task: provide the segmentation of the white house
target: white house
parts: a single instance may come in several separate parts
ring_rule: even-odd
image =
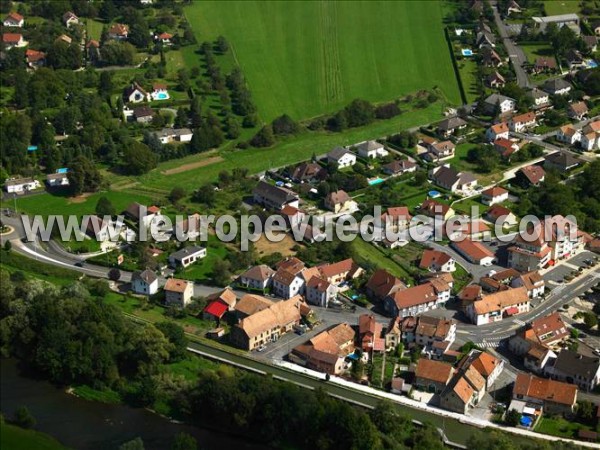
[[[139,84],[134,82],[128,87],[124,91],[123,98],[124,102],[137,103],[145,101],[150,101],[150,96]]]
[[[500,138],[509,139],[509,125],[505,122],[501,122],[493,125],[486,130],[486,137],[488,141],[494,141]]]
[[[68,177],[66,173],[51,173],[53,174],[48,174],[46,178],[46,182],[49,187],[56,187],[69,186],[69,181]]]
[[[9,50],[16,47],[18,48],[27,46],[28,42],[24,40],[23,36],[18,33],[2,33],[2,40],[5,50]]]
[[[467,305],[466,314],[474,324],[479,325],[500,321],[507,317],[509,317],[523,313],[529,312],[530,306],[530,300],[526,287],[519,287],[501,291],[485,296],[481,299]]]
[[[538,107],[545,106],[549,104],[549,94],[537,88],[533,88],[532,90],[528,92],[528,96],[532,98],[535,106]]]
[[[366,141],[356,145],[358,152],[359,156],[364,158],[373,159],[386,156],[390,153],[385,149],[384,145],[376,141],[370,140],[371,141]]]
[[[536,116],[534,112],[525,113],[513,116],[509,122],[509,127],[511,131],[516,132],[521,132],[526,129],[532,127],[536,126],[537,122],[536,120]]]
[[[306,285],[305,294],[307,302],[311,304],[323,307],[328,307],[330,301],[336,298],[338,290],[337,286],[318,276],[311,277]]]
[[[487,114],[497,114],[495,113],[504,114],[515,110],[516,102],[514,99],[498,94],[494,93],[486,98],[484,101],[484,109]]]
[[[193,136],[192,130],[185,128],[180,129],[170,128],[165,128],[153,134],[159,139],[161,143],[165,144],[173,142],[190,142]]]
[[[503,202],[507,200],[509,196],[509,192],[505,189],[496,185],[495,187],[490,188],[483,191],[482,192],[481,200],[484,205],[492,206],[492,205]]]
[[[272,285],[273,291],[276,295],[285,299],[289,299],[299,294],[304,287],[304,279],[298,274],[296,274],[284,268],[279,268],[272,279]]]
[[[24,24],[24,17],[21,15],[15,12],[10,12],[6,17],[3,22],[3,26],[6,27],[15,27],[22,28]]]
[[[271,283],[271,279],[276,272],[267,265],[262,264],[252,267],[242,274],[240,276],[238,280],[239,284],[245,287],[258,290],[265,290]]]
[[[5,189],[7,193],[22,193],[37,189],[41,187],[41,185],[39,181],[32,178],[21,178],[19,179],[10,179],[5,181]]]
[[[572,124],[568,124],[561,127],[558,131],[556,137],[560,141],[566,143],[570,145],[574,145],[576,143],[581,141],[582,137],[581,131],[574,128]]]
[[[152,271],[148,269],[141,272],[137,271],[132,274],[132,281],[131,283],[133,292],[138,294],[147,295],[155,295],[158,291],[158,276]]]
[[[348,150],[341,147],[337,147],[331,151],[327,155],[327,161],[331,163],[336,164],[338,168],[342,168],[349,167],[353,166],[356,162],[356,157],[353,153]]]
[[[171,254],[168,259],[170,267],[176,268],[180,266],[185,268],[194,263],[198,260],[204,258],[207,254],[207,250],[205,247],[197,246],[188,246],[190,247],[185,247]]]

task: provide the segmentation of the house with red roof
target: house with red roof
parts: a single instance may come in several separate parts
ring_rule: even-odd
[[[540,166],[536,165],[531,165],[521,168],[516,174],[517,179],[521,184],[528,185],[539,186],[541,182],[543,182],[545,178],[545,173],[544,169]]]
[[[432,199],[426,199],[419,207],[420,212],[429,217],[442,219],[444,221],[451,217],[455,214],[454,210],[449,206]]]
[[[427,248],[423,253],[419,266],[422,269],[428,270],[432,272],[452,272],[456,270],[455,261],[451,256],[444,252]]]
[[[364,271],[358,264],[356,264],[352,258],[350,258],[334,263],[325,264],[318,266],[322,277],[329,282],[333,284],[338,285],[343,282],[359,277]]]
[[[429,392],[440,393],[443,391],[450,381],[454,373],[454,369],[450,364],[438,361],[422,358],[418,360],[415,371],[415,385],[420,388]]]
[[[519,373],[514,383],[513,390],[513,400],[521,400],[541,407],[550,414],[568,414],[574,411],[577,400],[578,388],[573,384],[542,378],[532,375],[523,373]]]
[[[501,205],[497,204],[491,207],[486,213],[486,219],[491,222],[495,224],[497,221],[502,220],[502,227],[509,227],[517,224],[518,221],[516,215],[509,209]]]
[[[521,132],[526,129],[534,127],[537,125],[537,121],[536,116],[534,112],[530,111],[525,113],[513,116],[509,121],[509,125],[510,131],[515,132]]]
[[[520,149],[518,143],[509,139],[500,138],[493,142],[494,150],[498,152],[501,157],[505,160],[510,160],[511,156]]]
[[[27,41],[24,40],[22,34],[16,33],[2,33],[2,41],[6,50],[9,50],[16,47],[17,48],[23,47],[28,45]]]
[[[452,247],[465,258],[472,263],[485,266],[492,264],[495,258],[495,253],[482,244],[481,242],[473,241],[470,239],[466,238],[461,241],[456,241],[451,243]]]
[[[495,186],[493,187],[482,191],[481,196],[481,200],[484,205],[492,206],[497,203],[501,203],[507,200],[509,196],[509,192],[505,189],[499,186]]]
[[[486,131],[486,137],[488,141],[494,141],[499,138],[503,138],[508,139],[509,135],[509,128],[507,122],[500,122],[489,127]]]
[[[109,28],[108,33],[108,38],[116,40],[126,40],[128,37],[129,29],[128,25],[124,24],[117,23]]]
[[[423,284],[404,289],[400,289],[389,295],[384,300],[384,310],[392,316],[406,317],[409,316],[415,316],[430,310],[435,309],[449,300],[452,286],[447,281],[442,278],[428,280]]]
[[[306,282],[305,289],[305,293],[306,301],[310,304],[320,306],[325,308],[329,306],[329,302],[337,298],[338,287],[334,284],[319,276],[313,276]]]
[[[16,12],[9,12],[5,19],[4,18],[3,25],[5,27],[9,27],[22,28],[24,24],[24,17]]]
[[[385,351],[385,339],[383,335],[383,325],[375,320],[375,316],[368,314],[362,314],[359,318],[359,324],[358,343],[361,349],[365,352],[381,352]]]
[[[163,45],[170,45],[172,44],[172,40],[174,36],[173,34],[166,32],[164,32],[156,36],[156,40],[162,44]]]
[[[25,57],[26,57],[27,64],[30,68],[35,69],[44,66],[46,61],[46,54],[40,51],[29,49],[27,49]]]

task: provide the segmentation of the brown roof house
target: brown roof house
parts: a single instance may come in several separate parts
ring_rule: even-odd
[[[288,332],[292,331],[294,326],[299,324],[301,317],[300,307],[303,302],[301,296],[297,296],[287,300],[283,300],[273,303],[262,309],[241,319],[239,323],[232,327],[230,337],[231,342],[239,348],[247,350],[253,350],[270,342],[276,341],[279,337]],[[243,301],[243,297],[235,308]]]
[[[496,71],[487,76],[485,80],[485,83],[488,87],[493,88],[500,88],[505,86],[506,82],[505,78],[500,74]]]
[[[453,375],[454,371],[453,367],[449,364],[443,362],[422,358],[418,360],[415,371],[415,384],[418,388],[435,393],[441,393],[449,383]]]
[[[181,308],[183,308],[190,303],[193,295],[193,283],[189,281],[175,278],[169,278],[164,286],[165,298],[165,304],[168,306],[175,306]]]
[[[530,300],[526,287],[519,287],[517,288],[503,290],[483,297],[483,299],[476,301],[467,307],[467,315],[474,324],[479,325],[500,321],[504,318],[523,313],[528,312],[530,308]]]
[[[435,308],[449,300],[451,291],[451,285],[441,278],[430,280],[423,284],[411,287],[403,290],[398,290],[384,299],[384,308],[386,312],[392,316],[399,316],[401,317],[414,316]]]
[[[310,369],[327,373],[331,375],[337,375],[348,369],[347,356],[354,351],[355,332],[350,325],[346,323],[341,323],[317,335],[305,343],[298,346],[293,349],[289,356],[290,361],[306,367]]]
[[[319,276],[313,276],[306,282],[305,289],[305,296],[308,303],[311,304],[323,307],[329,307],[329,302],[336,299],[338,292],[338,286]]]
[[[310,162],[304,162],[297,166],[292,173],[291,177],[294,182],[301,183],[307,182],[309,183],[320,182],[327,178],[327,171],[320,165],[316,163]]]
[[[353,259],[349,258],[335,263],[325,264],[318,267],[322,277],[333,284],[338,285],[344,281],[347,281],[359,277],[364,271],[361,267],[356,264]]]
[[[125,40],[128,38],[129,28],[127,25],[118,23],[112,26],[108,31],[108,36],[110,39],[121,40]]]
[[[336,213],[346,211],[350,211],[353,209],[354,203],[349,195],[343,190],[339,190],[334,192],[330,192],[324,199],[324,204],[325,208]]]
[[[419,266],[421,269],[425,269],[434,272],[452,272],[456,270],[455,264],[455,260],[449,255],[447,253],[436,250],[430,249],[426,249],[423,253],[422,257],[420,261]]]
[[[472,263],[485,266],[492,264],[495,258],[495,254],[480,242],[465,238],[464,240],[452,242],[451,245],[455,250]]]
[[[442,219],[444,221],[451,217],[455,214],[454,210],[449,206],[432,199],[426,199],[419,208],[420,212],[429,217]]]
[[[291,190],[273,185],[264,181],[259,181],[253,191],[253,196],[254,202],[271,210],[280,211],[288,205],[298,209],[299,203],[299,196]]]
[[[441,317],[435,317],[426,315],[422,315],[411,319],[415,322],[413,327],[408,327],[403,324],[402,335],[403,341],[410,347],[417,345],[423,348],[422,353],[432,359],[441,359],[443,355],[450,347],[455,339],[457,326],[455,321]],[[412,318],[407,318],[405,320],[409,320]]]
[[[461,118],[456,116],[454,117],[447,118],[437,124],[437,133],[447,138],[456,133],[456,131],[464,129],[467,127],[467,123]]]
[[[568,117],[572,119],[580,121],[584,119],[587,115],[589,110],[587,105],[584,101],[580,101],[569,104],[567,111]]]
[[[257,265],[252,267],[238,277],[238,283],[243,286],[250,289],[255,289],[263,292],[271,283],[271,279],[276,272],[267,265],[261,264],[263,265]]]
[[[544,410],[551,414],[568,414],[573,412],[577,401],[578,388],[575,385],[538,377],[523,373],[519,373],[515,381],[513,388],[513,400],[519,400],[536,405],[542,406]]]
[[[382,300],[392,294],[399,290],[406,289],[406,285],[398,278],[392,275],[384,269],[377,269],[369,279],[365,286],[367,296],[372,299],[378,300]]]
[[[559,151],[546,156],[544,163],[544,167],[547,169],[553,169],[563,173],[573,169],[579,166],[583,162],[569,153]]]
[[[453,168],[448,164],[432,169],[430,172],[430,178],[435,184],[452,192],[463,192],[471,190],[477,185],[477,179],[473,174],[466,172],[460,172]]]
[[[509,209],[501,205],[496,204],[491,207],[486,213],[486,219],[494,224],[497,221],[502,220],[502,227],[510,227],[517,224],[518,222],[517,218],[513,212]]]
[[[382,324],[376,321],[375,316],[368,314],[362,314],[359,318],[359,332],[358,341],[361,348],[364,352],[382,352],[386,350],[385,341],[383,334],[383,328]]]
[[[391,162],[382,166],[382,170],[386,175],[393,176],[399,176],[408,173],[415,172],[417,169],[417,164],[411,161],[407,160],[395,160]]]
[[[466,367],[470,367],[476,370],[486,381],[486,389],[488,392],[504,368],[504,361],[488,353],[473,349],[459,362],[459,367],[461,370]]]
[[[533,165],[522,167],[516,174],[518,182],[521,184],[537,186],[544,181],[545,177],[545,171],[541,166]]]
[[[484,205],[492,206],[497,203],[501,203],[507,200],[509,196],[509,192],[505,189],[498,186],[493,187],[482,191],[481,196],[481,200]]]

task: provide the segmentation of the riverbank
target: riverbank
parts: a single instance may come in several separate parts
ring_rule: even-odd
[[[48,382],[21,374],[16,359],[2,359],[0,366],[0,410],[9,418],[19,406],[26,406],[37,421],[36,431],[50,435],[57,446],[51,447],[26,446],[21,448],[29,450],[43,448],[53,449],[75,448],[79,450],[104,450],[118,447],[123,443],[138,437],[142,439],[147,449],[169,449],[178,433],[188,433],[197,440],[199,448],[207,449],[244,450],[267,450],[266,446],[246,442],[245,440],[204,428],[174,422],[166,419],[145,409],[133,408],[120,404],[109,404],[85,400],[74,395],[70,395]],[[20,448],[9,445],[5,446],[3,442],[1,447],[12,450]]]
[[[12,450],[29,450],[33,449],[40,450],[67,450],[67,447],[64,446],[55,439],[47,434],[38,431],[25,429],[2,422],[0,425],[0,448]]]

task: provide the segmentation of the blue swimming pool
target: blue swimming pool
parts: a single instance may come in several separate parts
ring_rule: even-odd
[[[368,180],[368,184],[371,186],[379,184],[386,180],[383,179],[378,177],[376,178],[375,178]]]
[[[160,92],[156,94],[155,97],[156,100],[165,100],[169,98],[169,96],[168,94],[163,92]]]
[[[594,60],[593,59],[586,61],[587,63],[587,67],[590,68],[594,68],[598,67],[598,63]]]
[[[473,56],[473,53],[471,49],[462,49],[461,51],[462,55],[468,57]]]
[[[442,194],[438,191],[436,190],[432,190],[428,192],[429,197],[434,198],[436,198],[440,196]]]

